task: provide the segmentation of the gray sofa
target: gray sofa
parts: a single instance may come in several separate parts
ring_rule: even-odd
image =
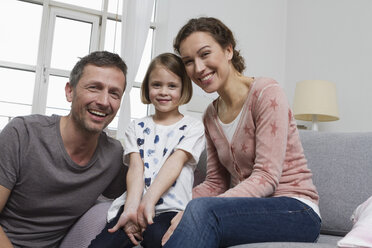
[[[304,131],[300,130],[300,135],[302,143],[309,166],[313,173],[313,180],[319,193],[320,199],[320,210],[322,217],[322,223],[321,234],[317,243],[290,243],[286,242],[249,244],[234,246],[234,248],[258,248],[263,247],[267,248],[276,247],[284,248],[299,247],[337,247],[337,241],[341,239],[352,227],[352,223],[349,218],[357,206],[372,196],[372,133],[339,133]],[[71,230],[62,243],[61,248],[70,247],[78,248],[87,246],[86,243],[90,238],[104,226],[104,218],[103,214],[96,214],[106,211],[109,205],[108,203],[100,203],[82,217]],[[199,183],[203,180],[205,173],[205,162],[206,158],[205,153],[203,153],[195,173],[195,184]],[[95,225],[91,224],[91,219],[95,219]],[[90,231],[86,230],[90,227]]]
[[[234,248],[240,248],[263,247],[267,248],[276,247],[284,248],[297,247],[337,247],[337,241],[341,239],[352,227],[352,223],[350,217],[357,206],[367,200],[372,194],[372,133],[336,133],[305,131],[301,131],[300,134],[302,143],[309,167],[312,171],[314,184],[316,185],[320,198],[319,206],[322,218],[322,223],[321,234],[317,243],[313,244],[305,243],[267,243],[251,244],[235,246]]]

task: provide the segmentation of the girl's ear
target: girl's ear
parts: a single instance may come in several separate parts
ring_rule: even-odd
[[[66,98],[68,102],[72,102],[73,96],[73,88],[70,83],[71,82],[67,82],[65,86],[65,92]]]
[[[229,44],[225,49],[226,58],[229,60],[232,60],[233,56],[233,49],[231,44]]]

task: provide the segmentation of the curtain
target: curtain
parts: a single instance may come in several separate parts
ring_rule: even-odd
[[[126,81],[126,89],[122,101],[119,115],[118,128],[116,138],[122,141],[124,137],[125,130],[130,123],[131,114],[130,97],[130,92],[134,82],[139,66],[149,30],[154,3],[154,0],[124,0],[123,6],[122,23],[122,34],[121,55],[128,67],[128,71]]]

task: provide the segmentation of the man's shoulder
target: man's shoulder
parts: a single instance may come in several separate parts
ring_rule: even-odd
[[[60,117],[57,115],[48,116],[37,114],[31,114],[33,115],[20,116],[14,117],[11,121],[17,124],[23,123],[25,124],[32,125],[36,124],[40,126],[48,126],[56,123],[57,121]]]
[[[48,116],[36,114],[32,114],[34,115],[18,116],[13,118],[7,125],[4,129],[8,129],[9,130],[13,129],[22,132],[22,130],[31,130],[42,129],[46,127],[54,126],[57,122],[59,120],[59,116],[54,115],[52,116]]]
[[[105,150],[118,151],[122,151],[123,149],[123,148],[119,140],[112,137],[111,137],[104,132],[102,132],[100,136],[100,137],[99,145]]]

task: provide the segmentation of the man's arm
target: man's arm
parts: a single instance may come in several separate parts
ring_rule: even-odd
[[[0,212],[2,211],[8,199],[11,192],[10,190],[0,185]],[[0,225],[0,243],[2,248],[13,248],[13,246],[3,230],[3,229]]]

